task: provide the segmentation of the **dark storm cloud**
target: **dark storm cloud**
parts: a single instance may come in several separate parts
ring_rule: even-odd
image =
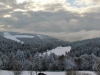
[[[19,28],[24,28],[30,30],[36,31],[47,32],[59,32],[68,31],[72,31],[74,30],[69,30],[69,27],[71,27],[69,23],[70,20],[74,18],[74,19],[78,19],[79,17],[79,15],[77,14],[75,14],[62,10],[55,12],[46,12],[44,11],[45,12],[41,11],[34,12],[30,11],[23,13],[25,12],[16,12],[12,13],[12,17],[15,17],[19,20],[15,20],[17,21],[16,24],[14,22],[13,26]],[[63,31],[63,28],[67,28],[65,29]],[[73,22],[72,20],[71,22]]]
[[[7,24],[11,25],[15,28],[23,28],[33,31],[31,30],[35,31],[48,32],[64,32],[66,31],[71,32],[75,32],[83,30],[88,30],[86,31],[93,30],[98,30],[99,28],[100,21],[99,21],[100,19],[98,18],[99,14],[98,13],[92,14],[87,15],[86,13],[84,17],[82,17],[78,14],[77,13],[73,13],[66,11],[64,11],[60,10],[62,11],[52,12],[39,11],[35,12],[31,11],[27,12],[19,12],[21,11],[13,12],[11,15],[13,16],[10,18],[3,18],[3,22]],[[12,18],[16,18],[15,20]]]

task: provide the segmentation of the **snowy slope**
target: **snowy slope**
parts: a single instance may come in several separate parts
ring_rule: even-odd
[[[41,39],[42,39],[44,38],[40,35],[36,35]]]
[[[61,54],[65,55],[65,52],[69,52],[71,50],[71,46],[66,46],[68,47],[58,47],[54,49],[48,51],[47,53],[50,54],[51,52],[56,54],[57,55],[63,55]]]
[[[12,35],[8,32],[4,32],[4,36],[5,38],[13,40],[19,42],[24,43],[24,42],[19,40],[18,38],[33,38],[35,36],[25,35]]]
[[[49,75],[65,75],[65,72],[41,72],[46,74]],[[0,75],[13,75],[15,74],[11,71],[0,71]],[[83,74],[84,73],[90,75],[96,75],[95,72],[89,71],[80,71],[79,73]],[[30,75],[30,71],[26,71],[22,72],[22,74],[20,75]],[[34,75],[36,75],[34,71],[33,74]]]

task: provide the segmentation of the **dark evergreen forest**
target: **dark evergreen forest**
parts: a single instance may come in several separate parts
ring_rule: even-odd
[[[19,40],[24,41],[23,45],[22,43],[11,40],[4,37],[2,33],[0,33],[0,69],[5,70],[30,70],[49,71],[56,71],[73,70],[97,70],[100,62],[100,38],[89,39],[81,41],[72,42],[68,42],[64,41],[58,39],[43,35],[40,35],[44,37],[44,39],[40,39],[40,38],[36,36],[38,34],[33,34],[35,37],[33,38],[18,38]],[[67,55],[62,55],[58,56],[54,53],[52,53],[48,55],[47,53],[43,54],[45,51],[53,49],[59,46],[63,46],[61,47],[70,46],[71,46],[71,51],[67,53],[65,54]],[[15,35],[15,33],[14,33],[11,34]],[[28,35],[32,35],[32,34],[28,34]],[[20,34],[18,33],[16,33],[16,34]]]

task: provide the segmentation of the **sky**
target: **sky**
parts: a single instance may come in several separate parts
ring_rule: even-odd
[[[48,35],[57,38],[67,41],[75,41],[87,39],[100,37],[100,0],[0,0],[0,31],[12,31],[17,32],[32,33],[36,33]]]

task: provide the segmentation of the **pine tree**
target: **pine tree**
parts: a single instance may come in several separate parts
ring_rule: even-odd
[[[57,57],[54,53],[50,53],[49,58],[49,70],[53,71],[58,69]]]

